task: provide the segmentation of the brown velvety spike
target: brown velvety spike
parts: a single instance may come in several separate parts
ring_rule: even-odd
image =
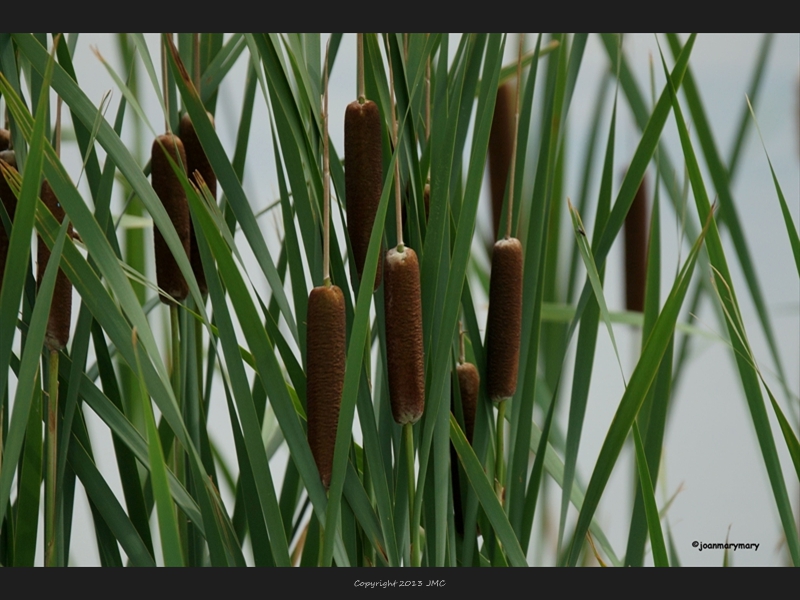
[[[493,401],[497,402],[513,396],[516,390],[519,358],[521,327],[523,258],[521,242],[515,238],[507,238],[497,242],[494,246],[492,261],[486,341],[487,366],[486,370],[488,394]]]
[[[465,434],[470,444],[472,444],[479,392],[480,383],[480,379],[478,371],[475,365],[471,363],[462,363],[457,365],[457,373],[463,413],[464,416]]]
[[[424,409],[425,393],[424,359],[419,265],[416,253],[406,246],[402,253],[394,249],[387,251],[384,268],[385,277],[384,288],[388,376],[393,417],[398,424],[414,423],[421,417]]]
[[[507,181],[512,158],[514,127],[514,88],[510,82],[506,82],[498,88],[488,147],[488,155],[494,234],[497,239]]]
[[[627,310],[632,311],[643,312],[644,306],[646,275],[648,226],[647,213],[647,190],[646,179],[643,179],[639,187],[625,220],[625,264],[626,306]]]
[[[199,187],[199,183],[195,177],[195,172],[198,172],[207,185],[212,196],[216,199],[217,187],[217,182],[215,174],[209,162],[196,133],[190,117],[187,112],[181,119],[179,130],[180,138],[184,145],[187,161],[187,166],[190,177]],[[190,256],[192,268],[200,290],[204,296],[207,292],[207,284],[198,248],[193,224],[190,219]],[[213,126],[213,117],[209,114]]]
[[[4,129],[0,129],[0,152],[8,149],[10,145],[10,134],[9,130]]]
[[[56,279],[50,310],[45,340],[46,347],[51,351],[59,351],[67,345],[69,339],[72,299],[72,285],[64,272],[59,268]],[[41,199],[59,223],[63,222],[65,212],[49,184],[45,180],[41,188]],[[50,256],[50,251],[43,239],[39,236],[38,241],[37,270],[37,287],[41,284]],[[72,227],[71,222],[68,226],[68,235],[72,235]]]
[[[356,101],[349,104],[346,109],[344,129],[346,206],[347,210],[347,226],[359,281],[362,276],[371,234],[383,186],[381,128],[381,121],[378,107],[374,102],[367,100],[363,105]],[[381,264],[379,260],[374,286],[374,290],[381,284]]]
[[[346,327],[344,298],[341,289],[336,286],[313,288],[309,296],[307,319],[307,402],[308,440],[324,486],[328,488],[330,484],[340,405],[344,382],[346,351]]]
[[[174,162],[186,168],[187,160],[183,145],[179,137],[169,134],[163,134],[154,141],[152,148],[151,168],[152,172],[152,185],[170,218],[187,255],[190,256],[190,217],[185,193],[168,159],[168,153]],[[154,226],[154,244],[158,287],[178,301],[184,300],[188,294],[188,286],[167,244],[158,228]],[[168,298],[161,295],[161,301],[168,304],[172,301]]]
[[[7,182],[0,168],[0,198],[11,221],[13,221],[17,204],[17,199]],[[10,232],[6,231],[4,223],[0,220],[0,287],[2,285],[7,257]],[[14,160],[13,151],[5,151],[0,159],[3,164],[3,168],[7,168],[15,170],[16,161]],[[15,164],[10,164],[5,158],[10,160]]]

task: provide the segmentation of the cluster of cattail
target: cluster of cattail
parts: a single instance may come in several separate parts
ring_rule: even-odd
[[[644,308],[647,258],[648,216],[646,178],[643,178],[626,217],[624,226],[625,236],[625,268],[626,308],[630,311],[642,312]]]
[[[345,159],[345,181],[347,220],[347,226],[358,276],[361,281],[372,230],[381,195],[383,182],[381,131],[381,121],[378,107],[372,100],[362,102],[355,100],[346,107],[344,130]],[[381,266],[379,262],[374,285],[374,290],[381,284]]]
[[[199,185],[201,180],[205,182],[212,196],[216,196],[216,177],[197,136],[190,118],[186,113],[180,123],[180,138],[171,132],[160,136],[153,142],[151,163],[153,187],[168,214],[189,259],[202,295],[207,293],[207,283],[201,261],[185,192],[178,177],[170,163],[170,159]],[[158,286],[170,296],[160,298],[166,303],[184,300],[188,294],[188,285],[173,255],[159,230],[155,226],[154,233],[157,278]]]

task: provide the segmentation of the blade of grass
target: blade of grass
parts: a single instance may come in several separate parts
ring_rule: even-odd
[[[184,562],[178,525],[174,511],[174,507],[167,480],[167,471],[166,460],[161,445],[146,384],[141,387],[142,393],[141,400],[147,429],[148,451],[152,485],[157,510],[164,566],[183,566]],[[134,329],[133,345],[138,357],[138,346],[136,338],[136,330]],[[139,364],[137,370],[140,380],[145,380]]]
[[[510,561],[512,566],[527,566],[525,557],[509,522],[485,473],[472,448],[457,423],[455,417],[451,413],[450,420],[450,436],[460,459],[469,478],[470,483],[478,496],[495,533],[499,536],[504,550]]]
[[[664,538],[660,523],[660,519],[655,499],[653,486],[648,467],[643,443],[639,431],[638,426],[634,420],[633,427],[633,433],[636,455],[636,461],[639,479],[643,493],[644,504],[653,552],[654,564],[658,567],[664,567],[669,566]]]
[[[764,149],[764,153],[767,159],[775,188],[780,203],[783,216],[799,276],[800,276],[800,239],[785,198],[779,183],[767,151],[766,146],[751,103],[748,97],[747,100],[751,115],[755,123],[758,134]]]

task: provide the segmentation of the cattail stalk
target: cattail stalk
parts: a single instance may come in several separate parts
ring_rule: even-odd
[[[58,387],[59,351],[65,347],[68,341],[71,316],[72,294],[72,284],[59,267],[52,297],[45,339],[45,346],[49,351],[48,364],[49,368],[46,424],[45,527],[44,544],[44,564],[49,567],[58,566],[57,544],[57,494],[58,402],[59,391]],[[50,185],[44,180],[40,193],[42,201],[59,223],[63,222],[65,214]],[[41,285],[50,256],[50,250],[39,235],[38,240],[37,271],[37,287]],[[60,95],[57,103],[55,133],[55,153],[60,156],[61,120],[61,100]],[[72,234],[71,222],[68,226],[68,235]]]
[[[411,566],[419,566],[421,553],[419,538],[418,514],[414,486],[414,464],[413,425],[421,416],[424,410],[425,392],[424,361],[419,263],[415,252],[404,245],[402,236],[403,224],[400,188],[398,129],[395,103],[392,61],[389,55],[389,72],[391,99],[393,144],[395,154],[395,199],[397,227],[397,246],[386,254],[384,267],[386,280],[384,287],[387,357],[390,398],[394,420],[403,426],[406,443],[406,454],[409,484],[409,531]]]
[[[56,534],[57,512],[57,446],[58,384],[59,358],[59,351],[51,350],[49,354],[48,393],[47,409],[46,444],[45,513],[45,534],[44,565],[48,567],[57,566],[57,538]]]
[[[524,37],[520,33],[517,72],[517,89],[515,105],[515,120],[510,167],[505,238],[496,242],[493,252],[486,340],[487,370],[487,390],[491,399],[499,403],[496,431],[495,493],[503,506],[505,477],[504,448],[506,399],[512,397],[516,391],[520,348],[522,301],[522,270],[523,256],[521,242],[516,238],[511,236],[513,216],[514,184],[520,105],[521,71]]]
[[[308,439],[323,485],[327,490],[331,481],[341,399],[343,390],[346,359],[346,323],[344,298],[341,288],[331,284],[329,268],[330,256],[329,216],[330,202],[328,127],[328,76],[326,51],[324,78],[323,123],[323,204],[324,220],[323,231],[323,285],[313,288],[309,296],[307,318],[307,401]]]

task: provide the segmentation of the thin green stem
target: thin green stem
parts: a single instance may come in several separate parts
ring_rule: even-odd
[[[363,104],[366,102],[365,89],[364,64],[363,33],[357,33],[357,96],[359,104]]]
[[[507,402],[504,400],[498,404],[498,410],[496,434],[495,490],[499,501],[502,507],[504,504],[504,483],[505,475],[504,452],[505,414]]]
[[[330,171],[329,146],[328,117],[328,54],[330,47],[330,40],[326,48],[324,71],[323,98],[323,190],[324,197],[323,200],[323,282],[326,287],[331,286],[330,271]]]
[[[415,495],[415,483],[413,427],[412,423],[406,423],[403,427],[405,440],[407,465],[408,471],[408,490],[409,498],[408,509],[409,523],[411,566],[420,566],[419,528],[415,523],[414,515]]]
[[[44,562],[45,566],[57,566],[56,522],[57,468],[57,425],[58,403],[58,381],[59,355],[58,351],[51,351],[49,357],[49,364],[47,426],[45,498],[45,537]]]
[[[180,322],[178,305],[173,303],[170,307],[171,337],[171,360],[172,364],[171,381],[173,391],[180,410],[184,410],[181,391],[181,373],[180,366],[181,362],[180,339]],[[173,446],[172,463],[173,471],[180,482],[185,482],[184,454],[179,440],[175,439]],[[188,556],[188,523],[180,512],[178,518],[179,532],[184,556]]]

